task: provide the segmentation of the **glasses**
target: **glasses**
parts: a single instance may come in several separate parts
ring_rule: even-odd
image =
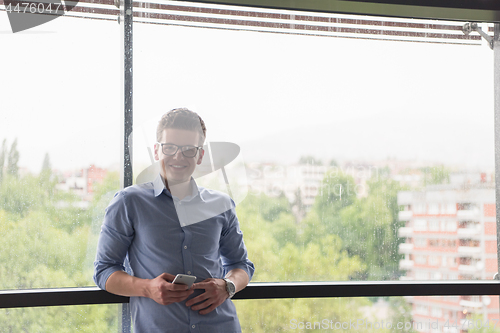
[[[168,156],[172,156],[176,154],[179,149],[180,149],[182,153],[185,157],[190,158],[195,157],[199,149],[202,149],[202,147],[192,146],[193,145],[179,146],[174,144],[162,143],[157,143],[161,145],[163,154]]]

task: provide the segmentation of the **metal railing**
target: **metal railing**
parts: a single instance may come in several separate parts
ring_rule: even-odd
[[[500,280],[474,280],[470,281],[460,280],[452,280],[450,281],[349,281],[327,282],[286,282],[250,283],[246,288],[235,295],[233,299],[242,300],[299,298],[363,297],[425,296],[496,295],[500,295]],[[21,290],[10,290],[0,291],[0,308],[39,307],[58,306],[104,304],[128,303],[130,298],[112,294],[94,287],[78,288],[43,289]]]

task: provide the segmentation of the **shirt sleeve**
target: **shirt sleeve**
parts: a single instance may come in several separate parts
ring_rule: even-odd
[[[223,229],[220,241],[220,250],[224,271],[224,276],[230,271],[236,268],[240,268],[247,272],[250,281],[251,280],[255,270],[254,264],[248,259],[247,250],[243,240],[243,234],[240,229],[234,206],[234,202],[232,202],[232,208],[225,212],[227,220],[227,227]]]
[[[116,194],[109,205],[106,209],[97,247],[96,259],[94,263],[94,281],[99,288],[105,290],[106,282],[110,275],[116,271],[125,271],[124,262],[130,245],[134,237],[134,230],[127,210],[126,199],[126,193],[122,191]]]

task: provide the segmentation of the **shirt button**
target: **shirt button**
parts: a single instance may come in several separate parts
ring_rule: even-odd
[[[184,249],[187,249],[187,246],[185,244]]]
[[[195,325],[190,326],[194,329],[195,327]]]
[[[191,275],[191,271],[186,272],[189,274],[187,275]]]

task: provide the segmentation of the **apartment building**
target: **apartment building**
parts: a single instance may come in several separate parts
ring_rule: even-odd
[[[249,173],[249,188],[252,192],[259,193],[263,193],[268,196],[275,197],[281,195],[285,195],[289,201],[293,203],[299,200],[306,210],[309,210],[312,206],[321,186],[323,179],[328,168],[322,165],[301,164],[287,165],[282,165],[270,163],[253,163],[247,166]]]
[[[74,193],[82,199],[77,205],[81,208],[88,208],[89,205],[95,190],[95,185],[98,183],[102,183],[108,171],[105,169],[100,168],[94,165],[90,165],[89,167],[74,171],[69,171],[60,175],[61,181],[56,185],[56,189],[60,191]],[[59,205],[64,207],[64,204]]]
[[[421,191],[405,191],[398,193],[398,203],[403,209],[399,214],[399,219],[406,224],[398,230],[399,237],[405,238],[405,242],[400,244],[399,252],[405,256],[400,262],[400,268],[406,271],[405,280],[455,280],[492,279],[497,270],[497,250],[495,212],[495,185],[483,173],[477,177],[468,175],[453,175],[451,184],[429,186]],[[490,320],[490,326],[495,325],[491,320],[499,320],[499,296],[483,296],[459,296],[407,297],[411,304],[414,323],[438,322],[437,328],[422,327],[418,330],[424,332],[468,332],[468,321],[473,317],[483,324]]]

